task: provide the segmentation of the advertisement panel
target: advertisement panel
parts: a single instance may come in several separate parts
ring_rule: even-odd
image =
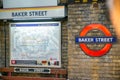
[[[10,66],[19,66],[36,67],[61,67],[61,23],[59,22],[23,22],[19,23],[10,23]]]
[[[57,6],[59,4],[59,0],[3,0],[3,8],[20,8],[31,7],[35,7],[48,6]]]

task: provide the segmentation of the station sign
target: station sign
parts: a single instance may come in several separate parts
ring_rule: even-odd
[[[116,37],[112,36],[111,31],[110,33],[109,29],[107,29],[104,25],[100,24],[92,24],[85,26],[85,28],[82,28],[84,29],[80,32],[79,37],[76,37],[75,40],[76,43],[79,44],[80,47],[88,56],[97,57],[103,56],[108,53],[112,46],[112,44],[116,42],[117,41]],[[98,37],[94,36],[90,37],[86,36],[91,30],[99,30],[106,36],[99,36],[101,37],[97,36]],[[104,47],[103,48],[99,50],[95,50],[89,49],[90,48],[86,45],[89,44],[104,44]]]
[[[39,19],[44,18],[64,18],[66,15],[65,6],[55,6],[51,7],[46,7],[32,8],[18,8],[4,9],[0,9],[0,19],[25,19],[30,18],[28,19],[35,18]]]

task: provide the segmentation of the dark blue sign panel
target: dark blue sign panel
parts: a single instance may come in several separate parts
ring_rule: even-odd
[[[76,37],[75,40],[76,43],[112,43],[116,42],[117,38],[116,40],[116,37]]]

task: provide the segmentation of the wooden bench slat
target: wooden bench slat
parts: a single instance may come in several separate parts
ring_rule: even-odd
[[[51,69],[51,74],[63,74],[61,75],[67,74],[67,73],[66,69]]]
[[[18,76],[0,76],[1,79],[6,80],[67,80],[64,78],[56,78],[44,77],[30,77]]]
[[[14,72],[14,68],[0,68],[0,72]]]
[[[51,69],[51,72],[47,74],[53,74],[56,76],[52,77],[35,77],[21,76],[12,76],[12,73],[17,73],[15,72],[14,72],[14,68],[12,67],[9,68],[0,68],[0,72],[5,72],[9,74],[7,74],[8,76],[5,75],[1,76],[0,75],[0,79],[7,80],[66,80],[65,76],[67,75],[67,70],[65,69]],[[58,76],[60,75],[63,77]],[[20,73],[22,73],[21,71]],[[64,74],[64,78],[63,76]],[[24,72],[23,71],[23,73],[24,73]],[[29,73],[28,72],[28,74],[29,74]],[[41,74],[42,74],[42,73],[41,72]]]

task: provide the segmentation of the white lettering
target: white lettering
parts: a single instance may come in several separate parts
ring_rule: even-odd
[[[79,38],[79,42],[93,42],[95,40],[92,38]]]
[[[113,40],[113,38],[96,38],[95,41],[98,42],[112,42]]]
[[[29,16],[47,16],[47,11],[31,11],[30,13],[29,11]]]

